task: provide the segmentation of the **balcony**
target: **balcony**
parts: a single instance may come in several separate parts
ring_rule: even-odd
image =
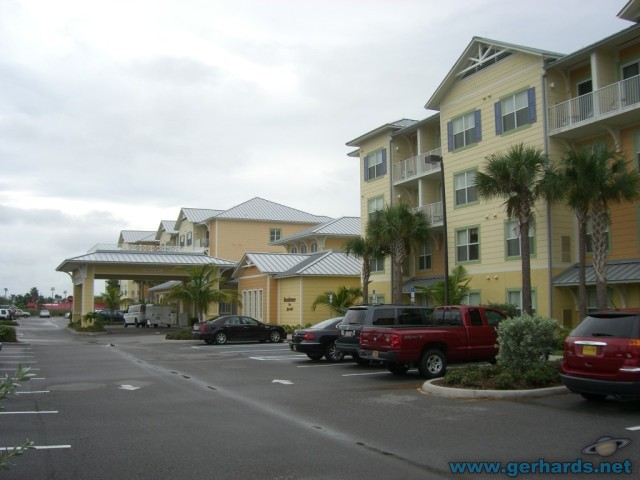
[[[640,76],[635,76],[553,106],[548,108],[548,121],[549,135],[572,139],[596,133],[603,133],[599,123],[605,120],[608,127],[621,127],[640,120]]]
[[[393,165],[393,183],[395,185],[425,176],[432,173],[440,171],[440,164],[428,161],[425,159],[431,155],[442,157],[442,148],[438,148],[408,159]]]
[[[413,212],[422,212],[427,220],[428,223],[432,226],[443,226],[443,213],[442,202],[439,202],[431,204],[413,208]]]

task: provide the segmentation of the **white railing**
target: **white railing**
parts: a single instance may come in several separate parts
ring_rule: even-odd
[[[636,76],[586,94],[548,108],[549,120],[549,133],[553,133],[558,130],[566,129],[589,120],[595,120],[601,117],[605,117],[630,108],[640,106],[640,76]]]
[[[441,157],[442,153],[442,148],[438,148],[428,152],[402,161],[393,165],[393,179],[394,183],[402,182],[414,178],[436,171],[440,170],[440,164],[425,161],[426,156],[431,155],[436,155]]]
[[[184,246],[183,247],[177,246],[143,245],[131,244],[97,244],[89,250],[88,253],[93,253],[101,251],[128,251],[151,252],[178,253],[204,253],[205,249],[204,247]]]
[[[443,224],[443,211],[442,202],[435,203],[417,207],[413,208],[414,212],[422,212],[430,225],[438,226]]]

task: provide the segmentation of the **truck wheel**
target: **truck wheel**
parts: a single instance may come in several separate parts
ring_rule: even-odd
[[[387,363],[387,367],[390,372],[396,375],[403,375],[409,370],[409,366],[405,364],[391,363]]]
[[[421,357],[418,363],[418,368],[421,375],[425,378],[430,379],[444,376],[446,369],[446,358],[443,352],[435,348],[424,353]]]

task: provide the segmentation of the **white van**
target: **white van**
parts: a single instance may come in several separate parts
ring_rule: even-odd
[[[147,326],[146,311],[146,304],[136,304],[128,307],[128,308],[124,314],[124,327],[131,325],[145,327]]]

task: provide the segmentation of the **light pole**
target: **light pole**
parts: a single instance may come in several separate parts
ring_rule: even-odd
[[[427,161],[440,164],[441,176],[442,200],[443,239],[444,261],[444,301],[445,305],[449,305],[449,279],[448,272],[449,274],[448,259],[448,236],[447,227],[446,204],[445,181],[445,177],[443,157],[438,155],[427,155]]]
[[[54,297],[55,287],[51,287],[51,292],[52,304],[54,301]]]
[[[4,292],[5,302],[7,298],[7,294],[8,288],[4,288]]]

